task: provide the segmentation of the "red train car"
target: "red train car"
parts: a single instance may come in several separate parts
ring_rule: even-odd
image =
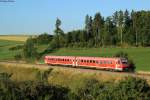
[[[89,68],[104,69],[108,70],[123,71],[132,69],[132,66],[129,65],[127,59],[123,58],[111,58],[95,57],[82,57],[66,56],[45,56],[45,60],[44,58],[46,64],[53,65],[65,65],[65,66],[67,65],[77,67],[87,67]]]

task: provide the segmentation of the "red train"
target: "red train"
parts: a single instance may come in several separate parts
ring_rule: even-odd
[[[123,58],[111,58],[95,57],[82,57],[66,56],[45,56],[45,60],[44,58],[46,64],[53,65],[63,65],[67,66],[82,67],[90,68],[103,69],[107,70],[122,71],[127,71],[133,68],[132,67],[132,66],[129,65],[127,59]]]

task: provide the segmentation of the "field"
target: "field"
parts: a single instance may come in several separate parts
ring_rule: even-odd
[[[4,40],[0,40],[0,60],[10,60],[14,59],[14,57],[15,55],[20,53],[22,51],[18,50],[14,51],[10,51],[9,48],[19,45],[21,45],[25,42],[20,41],[16,41]]]
[[[67,56],[90,56],[105,57],[111,57],[116,53],[120,51],[124,51],[124,52],[128,53],[129,57],[135,62],[137,68],[135,69],[138,71],[150,71],[150,61],[149,63],[150,57],[150,48],[133,48],[129,47],[131,48],[84,48],[86,49],[80,48],[73,49],[71,48],[64,48],[54,52],[48,55],[52,55]]]
[[[27,35],[0,35],[0,40],[4,40],[15,41],[22,41],[22,42],[26,41],[29,36]]]

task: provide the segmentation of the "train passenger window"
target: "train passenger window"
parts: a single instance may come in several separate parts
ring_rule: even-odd
[[[93,63],[95,63],[95,60],[93,60]]]
[[[104,61],[104,64],[106,64],[106,61]]]
[[[109,61],[106,61],[106,64],[109,64]]]
[[[112,64],[112,61],[110,61],[110,64]]]
[[[100,62],[96,61],[97,64],[100,64],[98,63]]]
[[[90,60],[90,63],[92,63],[92,60]]]
[[[101,62],[100,60],[100,64],[103,64],[102,60]]]

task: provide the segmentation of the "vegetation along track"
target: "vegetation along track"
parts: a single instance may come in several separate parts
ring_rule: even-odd
[[[24,62],[8,61],[0,61],[0,66],[4,66],[3,65],[5,66],[16,67],[14,66],[19,67],[34,68],[44,69],[53,68],[61,69],[66,70],[73,70],[78,72],[82,72],[85,73],[83,72],[94,73],[99,73],[106,74],[111,76],[113,75],[117,77],[118,76],[130,76],[142,78],[147,80],[150,81],[150,73],[148,72],[136,72],[132,73],[124,72],[114,72],[102,70],[94,69],[81,68],[77,68],[62,66],[52,66],[45,64],[29,64]]]

